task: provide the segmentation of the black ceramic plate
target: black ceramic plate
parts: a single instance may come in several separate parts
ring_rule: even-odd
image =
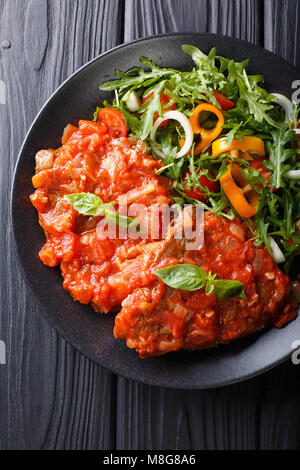
[[[283,60],[267,51],[244,42],[209,34],[175,34],[142,39],[114,49],[98,57],[83,67],[63,84],[46,103],[31,126],[20,153],[15,173],[12,196],[12,218],[17,252],[28,283],[36,300],[42,304],[48,320],[70,343],[87,356],[115,373],[144,383],[166,387],[191,389],[215,387],[243,380],[267,370],[287,359],[291,353],[291,343],[300,337],[300,317],[281,330],[272,328],[214,349],[203,351],[170,353],[164,356],[141,360],[135,352],[127,348],[124,342],[113,338],[114,315],[97,315],[92,308],[73,301],[69,293],[63,289],[60,270],[45,267],[38,258],[38,253],[44,241],[44,235],[38,223],[36,211],[30,203],[28,197],[33,191],[30,179],[34,173],[34,155],[39,149],[59,147],[63,129],[67,123],[76,123],[80,118],[90,119],[95,108],[108,95],[99,91],[98,87],[102,82],[115,78],[114,69],[126,70],[137,65],[139,56],[145,55],[162,66],[189,70],[192,65],[191,59],[181,51],[181,44],[194,44],[206,52],[215,45],[218,54],[238,60],[250,58],[249,71],[253,73],[263,73],[266,86],[270,92],[278,92],[290,97],[292,92],[291,83],[298,77],[296,70]]]

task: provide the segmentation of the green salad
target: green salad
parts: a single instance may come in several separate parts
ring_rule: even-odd
[[[299,118],[299,107],[280,94],[270,95],[260,84],[264,81],[262,75],[248,75],[246,68],[249,60],[239,62],[217,55],[215,47],[206,55],[193,45],[183,45],[182,50],[192,58],[193,66],[190,71],[181,71],[171,68],[161,68],[146,57],[139,57],[143,67],[136,67],[126,72],[116,71],[117,79],[100,85],[101,90],[116,93],[112,103],[104,102],[104,107],[117,110],[125,121],[129,136],[146,142],[154,157],[162,160],[163,166],[156,172],[172,179],[174,192],[174,203],[182,206],[187,203],[198,204],[217,215],[232,219],[239,217],[244,220],[252,234],[255,245],[264,244],[277,263],[281,263],[285,271],[289,273],[293,261],[299,252],[300,240],[300,197],[299,192],[300,170],[300,137],[297,133]],[[99,111],[104,108],[97,108],[93,119],[99,120]]]

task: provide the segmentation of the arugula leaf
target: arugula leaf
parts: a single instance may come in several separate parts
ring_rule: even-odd
[[[285,239],[289,239],[294,231],[293,224],[293,215],[294,203],[293,198],[290,192],[285,190],[284,190],[282,198],[282,203],[284,214],[284,218],[283,218],[285,229]]]
[[[295,235],[291,237],[293,242],[293,245],[285,241],[284,240],[281,247],[284,249],[285,258],[286,256],[286,262],[284,266],[284,270],[288,275],[292,264],[297,257],[299,261],[299,258],[300,235],[296,234]],[[297,269],[296,276],[299,280],[300,279],[299,272]]]
[[[234,296],[236,297],[245,298],[244,287],[240,281],[230,280],[217,280],[215,274],[210,273],[206,274],[204,270],[195,265],[185,264],[180,264],[167,267],[154,272],[154,274],[170,287],[188,291],[194,291],[204,287],[206,295],[212,293],[219,299],[227,299]]]
[[[97,121],[98,119],[98,113],[102,108],[97,106],[95,112],[93,114],[93,121]]]
[[[134,135],[138,135],[139,134],[140,120],[135,114],[129,111],[127,107],[122,100],[120,103],[119,108],[123,115],[126,121],[127,127],[132,131]]]
[[[289,160],[295,158],[295,151],[293,147],[288,148],[286,145],[294,141],[294,131],[289,129],[286,125],[281,127],[278,129],[272,129],[271,134],[273,141],[266,143],[266,147],[269,154],[269,160],[266,160],[265,165],[271,172],[271,189],[277,189],[286,185],[286,182],[283,178],[284,173],[291,169],[291,165]]]
[[[295,204],[295,212],[294,217],[296,221],[297,221],[295,225],[300,229],[299,223],[300,215],[300,192],[298,188],[295,190],[293,190],[293,196]]]
[[[223,211],[229,207],[229,204],[228,199],[225,194],[222,188],[221,189],[221,195],[219,199],[217,200],[211,197],[209,200],[212,206],[212,212],[218,217],[222,216],[227,218],[231,220],[233,220],[235,216],[233,215],[229,212],[224,213]]]
[[[252,187],[256,192],[260,193],[261,191],[259,185],[263,187],[263,188],[266,187],[266,182],[264,178],[260,175],[259,171],[255,169],[250,166],[243,168],[240,169],[241,174]]]
[[[164,160],[164,164],[168,167],[165,175],[174,180],[178,179],[181,173],[181,169],[184,163],[184,159],[178,159],[177,156],[178,149],[172,143],[172,137],[170,133],[165,129],[160,132],[161,139],[160,137],[160,149],[165,156]]]
[[[265,223],[265,211],[260,210],[260,206],[255,216],[255,224],[259,238],[265,245],[266,246],[268,250],[270,255],[273,256],[272,250],[270,244],[268,237],[268,231],[269,223]]]
[[[166,68],[161,68],[148,59],[144,57],[140,57],[140,61],[152,70],[146,71],[142,68],[135,68],[130,70],[126,73],[116,70],[116,74],[119,78],[119,80],[114,80],[106,82],[100,85],[99,89],[103,91],[109,91],[118,90],[121,92],[130,88],[134,89],[142,87],[146,87],[163,77],[171,76],[178,71]]]
[[[270,101],[269,103],[260,96],[257,95],[254,90],[250,85],[247,88],[247,82],[240,77],[237,77],[237,83],[239,88],[240,98],[246,101],[250,112],[259,123],[265,121],[272,126],[276,128],[280,127],[278,123],[277,123],[271,118],[267,112],[273,109],[273,106]]]
[[[153,61],[148,58],[144,56],[140,56],[139,59],[141,63],[150,69],[155,70],[161,70]],[[132,69],[131,72],[132,74]]]
[[[195,46],[189,45],[182,45],[182,51],[191,56],[195,64],[201,68],[206,69],[210,69],[215,66],[216,49],[214,48],[211,50],[208,56],[203,53],[200,49]]]
[[[268,130],[265,124],[259,123],[255,120],[253,116],[248,114],[240,108],[234,108],[225,114],[227,118],[222,128],[228,131],[226,135],[228,144],[231,145],[233,139],[238,140],[243,140],[243,136],[252,135],[258,137],[264,140],[271,138]]]
[[[156,112],[161,116],[162,114],[160,98],[161,93],[165,85],[165,81],[162,81],[152,89],[153,96],[142,105],[139,109],[139,113],[142,114],[140,121],[140,125],[139,134],[140,139],[144,140],[148,137],[151,132],[153,125],[153,119]]]

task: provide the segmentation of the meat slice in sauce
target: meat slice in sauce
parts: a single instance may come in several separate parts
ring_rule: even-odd
[[[90,192],[96,194],[106,203],[113,201],[120,205],[125,201],[129,211],[138,204],[144,207],[143,224],[146,218],[151,226],[152,207],[168,205],[171,200],[168,193],[170,181],[155,174],[155,170],[161,167],[160,163],[145,152],[145,144],[140,141],[133,144],[126,138],[106,141],[100,146],[94,136],[72,129],[72,133],[61,148],[53,152],[52,166],[47,162],[47,168],[41,164],[41,151],[37,155],[36,175],[32,178],[36,190],[31,197],[32,202],[39,212],[39,221],[46,234],[46,242],[39,255],[42,261],[50,267],[60,264],[64,280],[64,287],[70,292],[74,299],[84,303],[92,303],[96,311],[107,312],[121,304],[125,297],[137,287],[146,285],[153,280],[153,275],[148,268],[154,255],[150,249],[150,240],[134,239],[99,239],[97,232],[97,225],[104,217],[90,217],[78,214],[63,197],[71,192]],[[94,147],[95,140],[98,144]]]
[[[103,220],[103,216],[94,217],[81,215],[73,209],[63,196],[76,192],[90,192],[100,197],[104,203],[115,201],[118,205],[125,203],[129,209],[141,204],[146,208],[142,221],[152,223],[153,208],[171,204],[170,181],[155,173],[163,165],[147,153],[145,145],[142,141],[132,142],[127,138],[112,139],[92,129],[70,126],[64,135],[62,148],[38,152],[36,159],[36,173],[32,181],[36,189],[30,200],[39,212],[39,221],[45,232],[46,242],[39,255],[43,263],[50,267],[60,264],[64,280],[63,284],[75,300],[86,304],[91,303],[96,311],[106,313],[115,309],[120,310],[115,321],[114,335],[118,338],[124,339],[129,347],[137,350],[141,357],[145,357],[182,349],[197,349],[206,348],[243,336],[268,324],[281,327],[296,316],[295,306],[289,296],[290,281],[277,267],[265,248],[256,248],[249,239],[246,227],[237,219],[232,222],[224,218],[217,218],[207,211],[204,220],[204,246],[198,251],[185,251],[185,240],[173,240],[171,231],[165,240],[159,230],[159,236],[133,239],[101,238],[98,233],[98,225]],[[228,300],[217,300],[212,293],[208,297],[203,290],[188,292],[169,288],[153,274],[155,270],[178,263],[196,264],[207,272],[211,270],[221,279],[237,279],[245,285],[246,299],[232,298]]]
[[[292,300],[287,298],[289,290],[289,280],[276,265],[265,248],[256,248],[247,237],[246,229],[241,222],[233,222],[239,225],[240,231],[232,228],[232,223],[226,219],[218,219],[212,214],[206,212],[204,228],[204,247],[196,252],[184,251],[175,239],[168,247],[168,251],[160,256],[161,264],[165,255],[172,253],[174,263],[193,262],[207,271],[212,270],[221,278],[232,279],[242,279],[245,287],[246,298],[232,298],[225,300],[217,300],[213,294],[207,296],[202,288],[192,293],[167,287],[159,280],[155,280],[151,286],[135,289],[133,293],[126,298],[115,321],[114,335],[118,338],[125,339],[128,347],[135,348],[142,358],[180,349],[201,349],[228,342],[235,338],[244,336],[269,324],[280,324],[282,319],[286,320],[284,311],[289,313],[289,321],[296,317],[295,305]],[[254,265],[258,255],[261,259],[260,267]],[[234,233],[239,233],[238,239]]]

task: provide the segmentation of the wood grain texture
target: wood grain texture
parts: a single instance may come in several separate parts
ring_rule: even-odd
[[[47,0],[31,0],[28,5],[26,10],[25,25],[24,37],[26,60],[32,65],[33,70],[37,71],[40,69],[46,50],[48,39],[48,4]],[[39,28],[35,28],[38,23]]]
[[[153,449],[192,450],[253,449],[257,448],[256,421],[260,392],[260,388],[257,381],[250,381],[247,386],[239,384],[218,390],[202,391],[188,391],[170,390],[148,387],[118,378],[117,437],[117,444],[119,449]]]
[[[263,38],[263,3],[259,0],[140,0],[125,0],[125,15],[124,38],[126,42],[140,37],[171,32],[209,32],[227,35],[250,41],[258,44],[262,44]]]
[[[113,376],[81,355],[57,335],[42,316],[42,308],[36,304],[25,284],[14,256],[9,219],[9,196],[14,165],[21,143],[32,120],[43,104],[60,83],[85,62],[120,42],[121,25],[120,2],[113,0],[61,0],[49,1],[47,13],[44,0],[0,0],[0,45],[5,38],[11,41],[11,49],[0,49],[0,79],[6,83],[6,105],[0,105],[1,204],[0,214],[1,226],[0,234],[1,240],[0,262],[1,266],[1,297],[0,338],[7,343],[7,366],[0,365],[0,416],[1,422],[0,445],[1,449],[68,448],[109,448],[114,447],[116,384]],[[39,50],[37,41],[41,41],[41,49]]]
[[[266,48],[276,53],[300,69],[300,43],[299,39],[300,35],[300,4],[298,0],[264,0],[264,43]]]

